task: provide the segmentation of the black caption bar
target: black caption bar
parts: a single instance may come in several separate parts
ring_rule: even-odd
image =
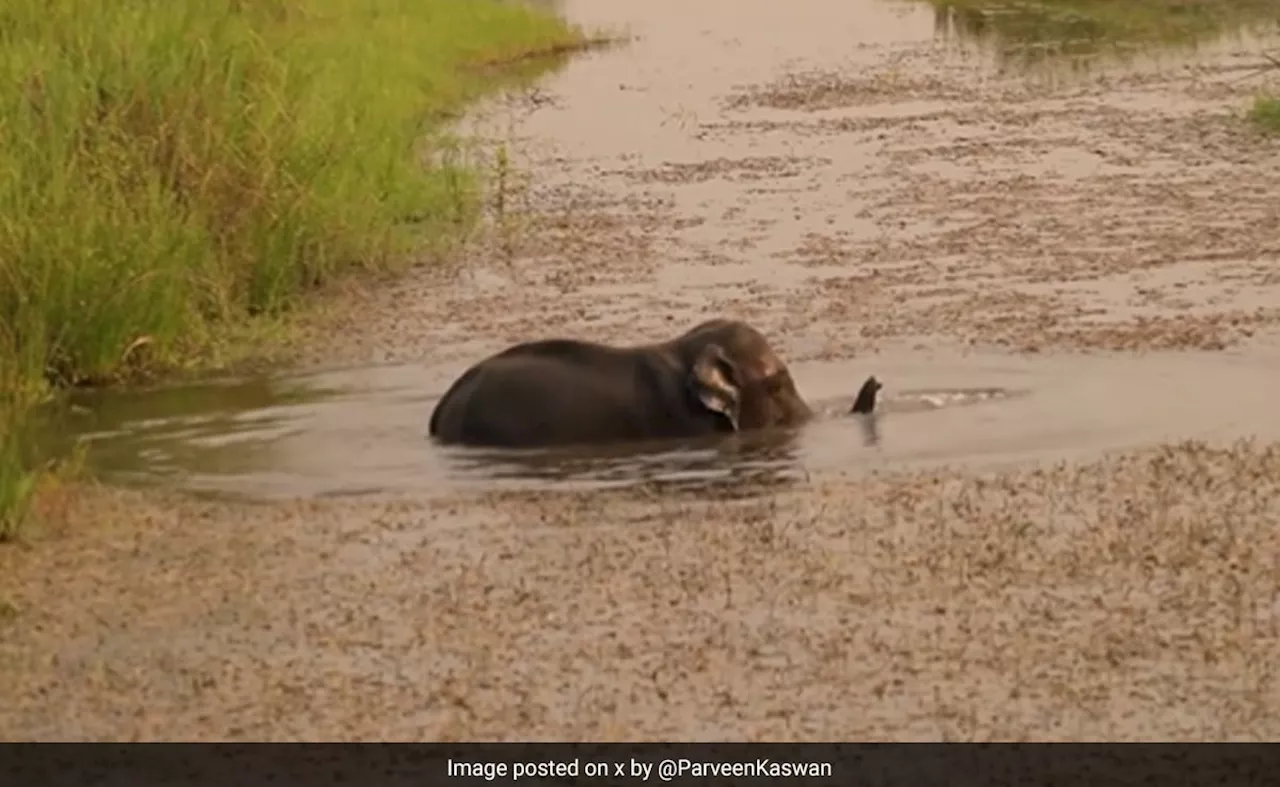
[[[272,787],[344,785],[378,787],[482,787],[488,785],[754,785],[775,784],[856,787],[929,787],[947,785],[982,787],[1037,785],[1179,787],[1194,785],[1280,785],[1280,744],[435,744],[0,744],[0,785],[19,787]]]

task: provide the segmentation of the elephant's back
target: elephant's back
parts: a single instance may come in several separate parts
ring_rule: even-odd
[[[569,340],[551,339],[518,344],[495,353],[475,363],[454,381],[440,398],[432,412],[428,426],[429,435],[446,442],[459,442],[467,439],[468,413],[472,410],[477,398],[485,399],[486,377],[490,388],[501,385],[522,373],[537,375],[540,370],[527,368],[560,356],[571,359],[581,355],[584,348],[592,348],[591,344]]]
[[[592,353],[565,346],[570,352],[549,357],[541,353],[508,353],[483,361],[461,378],[436,408],[435,431],[440,440],[478,444],[520,446],[584,443],[643,438],[664,430],[669,404],[656,401],[651,376],[657,371],[651,359],[627,352]]]
[[[430,417],[428,427],[429,435],[447,441],[455,441],[460,439],[459,428],[462,422],[457,412],[460,406],[465,407],[467,396],[467,391],[481,374],[485,362],[481,361],[469,368],[446,389],[434,408]]]

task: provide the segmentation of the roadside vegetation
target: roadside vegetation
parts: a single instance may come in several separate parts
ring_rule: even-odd
[[[106,4],[97,0],[10,0],[0,7],[0,539],[14,534],[35,490],[35,458],[29,438],[32,408],[60,387],[106,383],[212,364],[252,326],[287,312],[304,293],[349,270],[390,267],[463,231],[476,215],[479,182],[441,128],[464,103],[496,85],[540,72],[584,39],[549,11],[498,0],[173,0]]]

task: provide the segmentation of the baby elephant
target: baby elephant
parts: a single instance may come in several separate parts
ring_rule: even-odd
[[[666,342],[620,348],[578,340],[554,339],[519,344],[473,365],[452,385],[439,402],[430,419],[430,435],[442,442],[494,447],[525,448],[689,437],[770,427],[799,425],[812,417],[812,411],[799,394],[787,368],[760,333],[744,322],[713,318]]]

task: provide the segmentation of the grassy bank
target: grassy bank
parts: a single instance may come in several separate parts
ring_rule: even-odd
[[[31,484],[22,436],[28,409],[52,387],[102,383],[209,361],[215,349],[254,318],[280,314],[304,293],[349,268],[390,266],[425,241],[453,235],[472,218],[477,189],[475,174],[448,156],[424,156],[448,144],[438,129],[464,103],[503,79],[491,64],[518,61],[526,73],[539,68],[531,53],[563,51],[581,39],[551,13],[497,0],[128,0],[9,0],[0,11],[0,395],[0,533],[12,532]]]

